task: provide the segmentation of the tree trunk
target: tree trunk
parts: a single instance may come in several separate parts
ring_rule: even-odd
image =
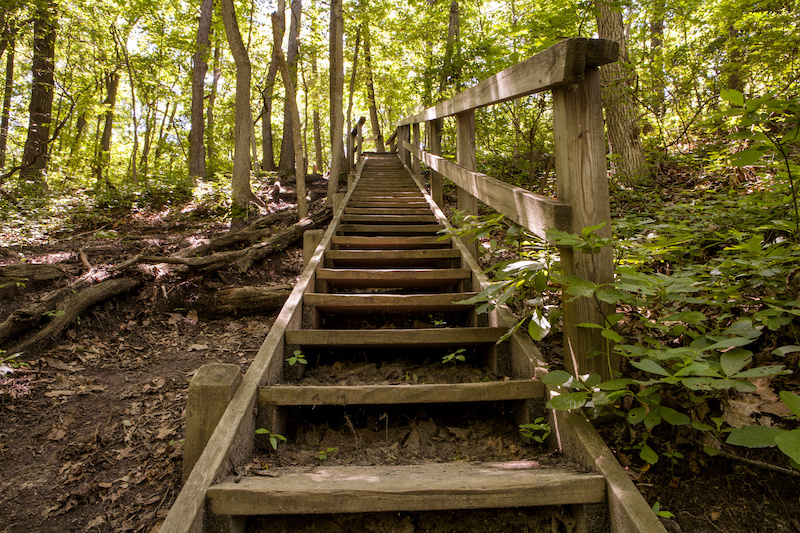
[[[124,42],[116,33],[116,28],[112,26],[112,30],[118,41],[117,51],[122,50],[127,72],[129,77],[129,88],[131,95],[132,128],[134,140],[132,151],[130,158],[130,175],[132,183],[138,183],[138,176],[137,161],[139,145],[139,136],[138,132],[139,120],[136,113],[135,78],[127,47],[127,35]]]
[[[214,59],[213,80],[207,108],[207,133],[206,137],[207,147],[207,158],[208,164],[207,171],[207,175],[213,174],[216,169],[215,161],[216,153],[214,130],[214,112],[215,104],[218,92],[218,85],[221,75],[220,62],[221,48],[219,43],[215,46]]]
[[[599,38],[617,41],[621,47],[619,61],[605,65],[601,70],[603,89],[603,101],[606,112],[606,120],[611,152],[619,157],[619,162],[615,165],[618,172],[632,179],[644,177],[648,174],[647,164],[640,139],[640,128],[636,103],[632,94],[633,90],[635,73],[628,58],[622,13],[605,0],[595,0],[598,11],[597,21]]]
[[[665,84],[663,50],[664,24],[664,18],[665,4],[664,0],[657,0],[653,6],[654,12],[650,22],[651,68],[653,80],[653,93],[652,102],[653,112],[660,121],[662,119],[665,111]]]
[[[369,26],[367,22],[364,29],[364,49],[367,89],[367,96],[369,107],[372,131],[375,141],[376,151],[382,153],[385,149],[377,109],[374,86],[370,45],[371,40]]]
[[[274,146],[271,120],[273,105],[274,86],[278,70],[276,54],[273,49],[267,75],[266,83],[262,93],[263,106],[262,117],[262,161],[261,168],[265,171],[273,171],[277,170],[274,160]],[[285,27],[285,0],[278,0],[278,7],[276,12],[281,20],[281,27]]]
[[[287,63],[284,58],[281,46],[283,35],[283,28],[280,24],[282,19],[276,14],[272,14],[272,21],[274,42],[273,49],[276,54],[277,63],[283,79],[286,92],[286,101],[289,105],[292,124],[293,152],[295,156],[295,172],[298,213],[300,220],[308,216],[308,206],[306,198],[306,193],[303,154],[300,121],[295,90]]]
[[[214,0],[202,0],[193,61],[191,117],[191,128],[189,138],[189,175],[193,178],[206,178],[206,167],[204,141],[204,82],[208,67],[207,59],[210,49],[210,35]]]
[[[460,21],[458,0],[452,0],[449,14],[448,33],[442,70],[440,78],[440,84],[439,88],[440,98],[443,98],[443,94],[449,82],[458,87],[459,83],[461,66],[460,51]]]
[[[356,29],[355,43],[354,47],[352,67],[349,87],[348,106],[345,119],[347,126],[345,133],[347,136],[347,148],[346,152],[347,158],[347,164],[346,169],[349,173],[353,160],[354,141],[351,134],[352,126],[352,114],[353,100],[358,64],[358,60],[360,45],[362,27],[360,23]]]
[[[102,105],[105,110],[104,125],[94,169],[96,180],[96,187],[99,188],[105,177],[105,183],[110,187],[113,187],[110,182],[107,171],[110,161],[110,151],[113,128],[114,110],[120,75],[115,71],[107,74],[105,81],[107,95]]]
[[[7,46],[6,51],[7,55],[6,60],[6,67],[2,113],[2,119],[0,119],[0,168],[5,168],[7,141],[9,132],[10,112],[11,100],[13,92],[13,80],[15,47],[15,42],[13,38],[7,40]]]
[[[56,10],[54,1],[38,3],[34,25],[34,39],[32,67],[31,97],[29,107],[29,123],[27,137],[23,152],[21,178],[32,181],[43,188],[47,188],[43,175],[48,159],[48,146],[53,100],[55,43],[56,37]]]
[[[342,162],[343,147],[342,138],[343,120],[342,107],[344,78],[343,65],[343,25],[342,0],[331,0],[330,25],[330,125],[331,151],[331,167],[326,204],[333,202],[333,196],[338,190],[339,179],[342,172]]]
[[[234,155],[232,181],[232,211],[234,219],[243,219],[247,213],[249,202],[257,200],[250,187],[250,159],[249,154],[250,144],[251,120],[250,101],[251,67],[238,25],[233,0],[221,0],[223,21],[227,38],[236,66],[236,82],[234,148]]]
[[[286,63],[290,76],[290,80],[293,87],[297,87],[297,58],[299,47],[299,35],[302,10],[302,4],[301,0],[291,0],[291,19],[288,40],[288,45],[286,57]],[[288,95],[284,105],[284,122],[283,133],[278,170],[282,173],[290,173],[294,167],[295,155],[294,157],[293,124],[293,120]]]

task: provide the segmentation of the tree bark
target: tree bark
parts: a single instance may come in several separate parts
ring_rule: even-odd
[[[621,10],[614,7],[606,0],[595,0],[598,11],[597,20],[599,38],[617,41],[620,46],[620,61],[604,65],[601,70],[603,89],[603,101],[606,112],[606,121],[611,152],[620,158],[614,166],[619,173],[632,179],[645,177],[648,173],[646,160],[640,139],[640,127],[637,108],[633,95],[634,78],[635,73],[628,57]]]
[[[372,132],[375,140],[376,151],[380,153],[385,152],[383,137],[381,131],[376,101],[373,76],[371,52],[370,50],[371,38],[368,22],[364,28],[364,49],[367,89],[367,97],[369,108]]]
[[[342,106],[344,81],[343,62],[343,25],[342,0],[331,0],[330,25],[330,125],[331,151],[331,167],[326,204],[332,204],[334,195],[338,190],[339,179],[342,172],[342,160],[343,148],[342,137],[343,121]]]
[[[348,173],[353,163],[354,140],[351,133],[352,129],[352,115],[353,99],[358,66],[358,61],[362,27],[360,23],[356,29],[355,43],[354,47],[353,58],[349,87],[348,106],[345,119],[347,126],[345,132],[347,136],[347,147],[346,149],[347,163],[346,169]]]
[[[206,166],[204,140],[204,127],[205,123],[204,110],[204,82],[208,67],[207,57],[210,51],[210,35],[214,0],[202,0],[194,53],[193,58],[191,119],[191,128],[189,138],[189,175],[194,178],[206,178]]]
[[[272,19],[274,46],[277,64],[284,82],[286,94],[286,101],[290,109],[290,114],[292,122],[293,153],[295,157],[295,172],[298,212],[300,220],[308,215],[308,206],[306,195],[302,141],[299,114],[297,106],[296,93],[287,63],[284,58],[281,46],[283,35],[283,29],[281,25],[281,19],[277,14],[273,14]]]
[[[256,311],[272,311],[282,307],[291,292],[292,287],[288,285],[279,285],[270,287],[248,286],[219,290],[210,296],[202,297],[192,304],[193,308],[198,309],[206,313],[229,314],[234,314],[241,310]]]
[[[29,123],[27,137],[23,152],[21,178],[32,181],[42,188],[48,188],[43,178],[43,173],[47,166],[48,156],[49,125],[52,120],[55,45],[56,35],[56,4],[51,0],[38,4],[34,23],[34,38],[32,70],[31,97],[29,107]]]
[[[268,70],[265,87],[262,92],[263,107],[262,116],[262,161],[261,168],[265,171],[273,171],[277,170],[274,159],[274,145],[271,120],[273,105],[274,86],[278,70],[276,54],[275,50],[273,50]],[[275,13],[281,18],[281,26],[285,28],[285,0],[278,0],[278,7]]]
[[[106,92],[106,98],[102,104],[105,110],[104,115],[104,125],[94,169],[96,180],[96,186],[99,188],[104,179],[106,184],[110,187],[112,187],[106,170],[110,163],[110,148],[113,129],[114,109],[119,81],[120,77],[118,72],[114,71],[106,74],[105,78]]]
[[[10,112],[11,100],[13,92],[13,81],[15,50],[15,42],[13,38],[7,39],[6,55],[6,66],[2,113],[2,117],[0,120],[0,168],[5,168],[7,141],[9,132]]]
[[[221,74],[220,64],[221,46],[217,43],[214,53],[214,64],[212,85],[208,103],[207,114],[207,133],[206,137],[207,149],[207,175],[213,174],[216,169],[215,161],[216,155],[216,150],[214,130],[214,115],[216,99],[218,92],[218,85]]]
[[[299,35],[302,10],[302,0],[291,0],[290,6],[291,14],[286,61],[292,87],[297,87],[297,59],[299,47]],[[293,117],[288,96],[284,104],[284,124],[279,163],[278,168],[281,173],[290,173],[293,169],[295,160],[293,134]]]
[[[221,0],[223,21],[227,37],[236,66],[236,83],[234,145],[234,154],[232,184],[232,206],[233,218],[241,220],[245,217],[250,201],[258,202],[250,187],[250,158],[249,154],[250,146],[251,118],[250,103],[251,65],[241,35],[236,18],[235,8],[232,0]]]
[[[448,27],[448,35],[446,43],[445,53],[441,75],[439,88],[440,98],[443,98],[443,94],[449,82],[452,82],[457,88],[459,84],[461,66],[460,27],[460,20],[458,0],[452,0],[450,7]]]

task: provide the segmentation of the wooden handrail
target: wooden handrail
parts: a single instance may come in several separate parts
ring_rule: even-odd
[[[441,203],[443,176],[457,185],[458,209],[477,214],[477,201],[483,202],[540,237],[545,237],[548,230],[553,229],[576,233],[589,226],[604,226],[595,233],[601,237],[611,237],[611,225],[599,74],[598,67],[617,60],[619,47],[615,42],[597,39],[574,38],[564,40],[542,52],[483,81],[448,100],[398,122],[397,134],[398,156],[412,174],[420,176],[420,163],[424,162],[431,170],[431,193],[435,202]],[[475,109],[547,90],[553,92],[553,121],[558,201],[507,184],[478,172],[475,145]],[[603,324],[611,310],[609,306],[592,298],[563,298],[565,366],[577,375],[595,371],[608,380],[621,363],[598,330],[577,326],[583,323]],[[586,254],[568,247],[560,247],[562,269],[565,273],[601,285],[613,282],[613,256],[608,247],[595,254]],[[457,165],[441,157],[441,118],[455,115],[456,127]],[[420,150],[420,123],[426,123],[429,151]],[[591,357],[597,353],[604,353],[606,357]]]
[[[466,90],[448,100],[398,122],[398,126],[429,121],[449,116],[528,95],[579,82],[583,79],[585,69],[616,61],[619,53],[619,46],[617,42],[598,39],[574,38],[564,40],[522,62],[510,67]]]

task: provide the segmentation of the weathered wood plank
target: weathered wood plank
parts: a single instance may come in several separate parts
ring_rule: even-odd
[[[431,213],[430,209],[411,207],[386,207],[364,208],[347,207],[344,214],[374,215],[423,215]]]
[[[603,502],[605,495],[605,482],[602,476],[559,469],[544,468],[532,461],[471,464],[462,462],[400,466],[320,467],[311,472],[300,470],[276,469],[273,477],[247,477],[236,483],[221,483],[210,488],[208,495],[211,511],[217,514],[233,515],[356,513],[386,511],[425,511],[430,510],[546,506]]]
[[[438,236],[334,236],[331,243],[341,249],[411,249],[434,248],[447,248],[451,247],[451,239]]]
[[[423,260],[427,259],[431,260],[456,259],[460,257],[458,250],[450,249],[428,249],[426,250],[347,250],[331,250],[327,252],[326,258],[336,262],[348,260],[370,261],[374,260],[385,261]]]
[[[283,405],[366,405],[370,404],[383,405],[434,403],[488,402],[497,401],[520,400],[545,397],[546,386],[541,381],[522,380],[473,383],[443,384],[338,386],[331,385],[311,386],[272,386],[262,387],[259,392],[259,400],[260,404]]]
[[[317,272],[317,280],[325,282],[334,287],[341,288],[430,288],[450,286],[472,278],[470,269],[452,268],[364,269],[333,268],[320,268]]]
[[[474,305],[458,303],[476,295],[472,293],[416,294],[409,295],[365,294],[334,294],[312,293],[305,296],[304,305],[316,308],[327,313],[347,314],[356,313],[388,313],[399,314],[417,312],[468,312],[473,309]]]
[[[345,214],[341,217],[342,222],[361,222],[374,224],[383,223],[434,223],[437,221],[431,213],[422,215],[418,214]]]
[[[476,327],[468,328],[400,329],[352,330],[286,330],[286,344],[314,347],[395,346],[456,346],[491,345],[495,343],[507,332],[507,328]]]
[[[415,225],[388,225],[348,224],[342,224],[340,228],[342,232],[351,233],[399,234],[405,234],[409,235],[418,234],[436,235],[443,227],[435,224]]]
[[[588,39],[582,38],[573,38],[564,40],[522,62],[510,67],[445,101],[422,112],[398,122],[398,127],[404,128],[413,123],[425,122],[532,94],[560,86],[572,84],[581,80],[586,66]],[[605,49],[607,54],[614,48],[603,45],[592,44],[591,50],[592,63],[599,64],[616,60],[616,56],[600,57]],[[409,140],[407,136],[398,139],[401,153],[408,154],[402,142]]]
[[[425,164],[445,177],[483,202],[540,237],[545,238],[546,231],[551,228],[567,231],[571,230],[573,210],[567,202],[552,199],[506,183],[481,173],[467,170],[441,157],[425,152],[418,151]],[[409,150],[414,148],[408,144]]]

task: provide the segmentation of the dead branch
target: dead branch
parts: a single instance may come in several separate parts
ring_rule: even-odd
[[[243,310],[271,311],[282,307],[292,289],[292,285],[280,285],[269,287],[249,286],[219,290],[212,295],[200,298],[193,306],[194,308],[207,313],[228,314]]]

